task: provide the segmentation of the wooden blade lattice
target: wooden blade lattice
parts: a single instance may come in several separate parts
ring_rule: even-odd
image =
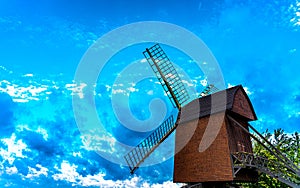
[[[176,128],[180,119],[180,111],[179,114],[175,123],[174,124],[174,119],[172,115],[166,120],[154,131],[145,139],[141,142],[133,149],[126,155],[124,157],[130,169],[130,173],[133,174],[134,172],[145,159],[163,142]]]
[[[171,116],[145,139],[133,149],[126,155],[124,157],[129,167],[132,174],[147,157],[168,137],[176,128],[180,119],[181,106],[188,101],[189,97],[188,93],[186,89],[172,63],[167,56],[159,44],[156,44],[150,48],[147,48],[143,53],[148,62],[156,75],[163,88],[171,102],[173,106],[179,110],[179,111],[175,124],[173,116]]]
[[[213,85],[214,84],[208,84],[210,85],[206,86],[206,88],[201,92],[199,97],[203,97],[216,92],[220,90]]]
[[[147,48],[143,53],[148,62],[156,75],[163,88],[170,100],[174,107],[180,108],[182,104],[184,104],[189,98],[188,92],[187,91],[172,63],[167,56],[159,44],[156,44],[150,48]]]

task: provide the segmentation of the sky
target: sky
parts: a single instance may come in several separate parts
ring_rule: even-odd
[[[95,92],[95,106],[105,130],[86,130],[79,123],[74,114],[73,97],[80,99],[85,97],[83,93],[88,86],[83,83],[78,84],[74,80],[77,68],[93,44],[108,33],[127,24],[146,21],[156,21],[174,24],[192,32],[204,42],[217,60],[226,88],[242,84],[254,107],[258,120],[250,123],[260,132],[282,128],[289,133],[300,131],[300,79],[298,75],[300,68],[300,0],[269,1],[265,0],[240,1],[236,0],[193,0],[185,1],[173,0],[157,1],[131,0],[127,1],[117,0],[40,0],[0,0],[0,182],[0,187],[172,187],[181,186],[172,183],[173,169],[173,155],[167,157],[161,154],[162,150],[168,147],[168,152],[172,154],[174,141],[173,134],[163,148],[153,154],[153,159],[163,161],[154,165],[139,168],[135,174],[131,176],[126,165],[113,162],[112,156],[119,156],[122,149],[118,143],[124,143],[134,146],[152,131],[157,124],[174,112],[171,105],[151,70],[143,58],[142,52],[150,43],[133,45],[116,53],[104,66],[93,88]],[[191,57],[169,46],[164,45],[167,55],[190,77],[184,83],[187,88],[198,93],[205,87],[207,76],[193,64]],[[123,125],[131,121],[141,123],[148,130],[139,132],[131,131]],[[149,76],[146,78],[139,78],[139,72]],[[89,119],[79,119],[83,122],[89,122]],[[126,113],[138,120],[130,119]],[[153,121],[160,120],[152,127]],[[171,31],[166,37],[173,36]]]

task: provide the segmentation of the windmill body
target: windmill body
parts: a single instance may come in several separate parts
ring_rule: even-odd
[[[249,99],[242,87],[243,86],[237,86],[214,94],[217,101],[218,96],[223,97],[222,93],[226,93],[227,103],[225,109],[215,106],[215,108],[220,109],[220,111],[216,110],[212,115],[211,103],[212,97],[211,95],[194,100],[182,108],[182,112],[187,111],[181,118],[179,125],[176,130],[174,166],[174,173],[173,182],[180,182],[189,183],[196,182],[215,182],[244,181],[257,181],[257,172],[252,169],[244,169],[235,174],[231,156],[232,153],[242,152],[253,153],[250,136],[243,131],[240,127],[234,125],[234,123],[226,117],[229,114],[242,124],[248,130],[248,121],[256,120],[256,116]],[[220,128],[212,128],[211,130],[217,132],[217,136],[210,146],[204,151],[199,151],[200,142],[203,141],[203,135],[207,128],[209,120],[213,124],[220,126]],[[185,140],[189,134],[194,134],[188,142]],[[182,143],[187,143],[186,144],[182,148]],[[200,105],[200,110],[196,107]]]

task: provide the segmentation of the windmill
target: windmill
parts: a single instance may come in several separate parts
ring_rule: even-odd
[[[131,175],[133,174],[145,159],[170,135],[176,130],[175,141],[175,149],[173,181],[178,182],[187,183],[187,187],[196,187],[200,185],[203,187],[225,187],[225,183],[242,182],[252,182],[257,181],[258,173],[265,173],[292,187],[299,187],[300,181],[300,172],[299,168],[277,149],[247,122],[257,120],[253,107],[247,95],[242,86],[238,86],[221,91],[211,84],[206,87],[197,99],[191,101],[187,91],[173,65],[159,44],[154,45],[143,52],[145,57],[162,86],[173,106],[178,109],[178,114],[176,119],[171,115],[156,129],[127,154],[124,157],[129,167]],[[213,143],[207,150],[200,152],[197,147],[201,140],[208,125],[209,119],[213,121],[218,122],[221,126],[218,135]],[[255,155],[252,150],[251,138],[255,140],[268,150],[279,162],[270,161],[264,157]],[[194,135],[183,148],[179,147],[180,143],[185,139],[184,135],[189,134],[190,124],[197,124]],[[226,97],[225,109],[220,106],[225,104],[223,103],[213,107],[217,109],[212,115],[212,98],[219,100],[222,96]],[[256,136],[250,132],[250,129],[256,133]],[[224,117],[218,114],[225,113]],[[189,112],[183,114],[182,111]]]

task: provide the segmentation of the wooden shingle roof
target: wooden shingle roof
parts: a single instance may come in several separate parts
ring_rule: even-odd
[[[196,99],[192,101],[186,105],[181,109],[181,123],[204,117],[215,113],[227,111],[231,111],[243,117],[249,121],[257,120],[257,118],[254,110],[250,100],[248,96],[242,86],[239,85],[234,87],[214,93],[210,95],[200,98]]]

